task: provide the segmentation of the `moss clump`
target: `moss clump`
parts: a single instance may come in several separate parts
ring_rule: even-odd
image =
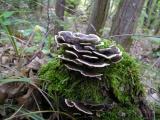
[[[125,104],[128,103],[136,102],[138,96],[143,94],[143,88],[140,82],[140,78],[139,73],[140,73],[139,69],[139,65],[134,58],[133,58],[127,54],[128,53],[123,52],[123,59],[119,63],[111,65],[110,67],[106,68],[105,72],[104,70],[104,76],[106,81],[109,86],[111,90],[112,89],[114,94],[120,102],[125,103]]]
[[[138,110],[136,106],[130,106],[126,107],[118,106],[118,107],[113,109],[110,111],[106,112],[102,114],[101,120],[143,120],[142,116],[139,114],[138,116],[137,112],[138,114]]]
[[[113,92],[113,93],[118,100],[122,103],[128,103],[128,104],[133,102],[137,102],[138,96],[143,94],[143,87],[141,83],[140,82],[140,67],[139,63],[135,60],[136,59],[132,57],[127,53],[125,52],[122,46],[118,45],[118,46],[123,52],[122,56],[123,58],[120,63],[114,64],[106,68],[104,72],[104,78],[107,83],[106,83],[110,88]],[[108,40],[103,39],[103,45],[99,46],[101,48],[106,48],[113,44],[115,45],[114,41]]]
[[[123,59],[118,63],[105,68],[103,72],[103,79],[109,89],[113,94],[118,101],[119,101],[120,105],[125,104],[129,105],[131,107],[120,107],[116,108],[109,112],[104,113],[102,116],[103,116],[101,120],[106,120],[107,118],[111,120],[118,120],[120,119],[116,116],[119,112],[120,111],[124,112],[127,116],[127,119],[124,118],[124,120],[128,120],[128,119],[132,120],[133,117],[138,118],[135,120],[140,120],[140,117],[135,117],[137,112],[133,106],[135,105],[138,100],[139,95],[143,95],[143,88],[141,84],[140,83],[139,70],[139,66],[136,60],[130,56],[120,47],[123,52]],[[44,83],[48,83],[48,87],[47,88],[50,94],[54,93],[55,92],[59,94],[59,95],[71,100],[79,101],[84,102],[82,101],[93,103],[102,103],[107,101],[108,99],[103,96],[100,89],[100,81],[93,79],[86,78],[81,76],[79,73],[67,70],[63,65],[59,59],[55,58],[50,62],[46,65],[43,66],[39,72],[39,77],[44,80]],[[102,46],[99,47],[104,48],[105,48],[109,46],[113,42],[106,40]]]
[[[61,63],[59,59],[55,59],[51,61],[47,64],[43,66],[39,72],[39,77],[45,82],[43,83],[47,83],[48,84],[47,89],[49,92],[50,93],[54,92],[63,93],[65,90],[66,89],[69,78],[69,74],[67,70],[62,68],[64,68],[63,64],[62,66]]]
[[[99,84],[97,80],[91,79],[87,80],[84,76],[83,78],[79,73],[71,72],[73,71],[68,71],[63,65],[59,59],[54,59],[47,64],[43,66],[39,72],[39,77],[48,85],[47,88],[48,92],[52,95],[54,95],[51,93],[55,93],[55,92],[64,97],[72,100],[85,101],[96,103],[100,103],[103,102],[104,98],[103,98],[101,93]]]

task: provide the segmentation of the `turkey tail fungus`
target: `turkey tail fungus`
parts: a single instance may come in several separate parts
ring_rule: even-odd
[[[55,39],[57,46],[59,46],[66,51],[60,56],[59,57],[65,65],[67,69],[81,73],[81,75],[85,76],[86,77],[95,78],[101,80],[102,73],[100,73],[96,72],[100,70],[97,69],[101,69],[108,66],[113,63],[119,62],[120,61],[122,57],[122,53],[119,48],[118,48],[115,46],[109,46],[108,48],[104,49],[100,49],[95,46],[100,44],[100,42],[101,42],[99,37],[93,34],[85,35],[87,34],[77,33],[73,33],[69,31],[60,31],[56,37],[55,35]],[[70,52],[65,52],[68,51]]]

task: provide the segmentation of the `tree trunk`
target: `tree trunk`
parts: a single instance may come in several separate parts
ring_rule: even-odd
[[[158,6],[158,0],[148,0],[146,8],[146,11],[147,17],[144,18],[144,25],[149,29],[153,29],[155,27],[155,23],[157,18],[157,11],[156,13]]]
[[[132,40],[130,36],[124,35],[122,34],[131,34],[135,33],[136,28],[137,24],[138,18],[139,17],[144,4],[144,0],[121,0],[120,5],[119,3],[119,7],[116,14],[113,19],[112,25],[110,33],[111,36],[118,35],[120,36],[115,36],[114,39],[115,39],[117,43],[121,44],[126,50],[127,51],[129,51],[130,48],[132,43]]]
[[[160,7],[157,9],[159,10],[158,13],[157,21],[155,27],[154,35],[155,33],[155,35],[159,33],[160,29]]]
[[[65,3],[65,0],[56,0],[55,11],[57,18],[57,20],[55,22],[54,34],[57,34],[58,32],[63,30],[63,26],[61,24],[60,26],[60,21],[63,21],[64,19]]]
[[[159,22],[155,29],[154,35],[155,33],[155,35],[159,33],[160,29],[160,22]]]
[[[92,12],[89,22],[88,28],[87,28],[86,32],[87,34],[91,33],[95,34],[100,35],[102,34],[102,30],[105,24],[105,22],[107,18],[109,8],[110,4],[110,0],[95,0],[94,6]]]

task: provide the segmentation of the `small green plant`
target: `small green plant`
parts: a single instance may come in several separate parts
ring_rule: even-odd
[[[5,33],[8,37],[16,53],[16,55],[19,55],[17,44],[15,39],[13,33],[11,25],[12,25],[12,21],[11,21],[10,17],[14,15],[13,14],[16,12],[12,11],[8,11],[0,13],[0,25],[3,29]]]

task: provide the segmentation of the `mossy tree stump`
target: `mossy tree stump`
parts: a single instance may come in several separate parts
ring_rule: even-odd
[[[112,41],[106,40],[100,40],[99,36],[93,35],[87,35],[79,33],[74,33],[66,31],[61,31],[56,37],[56,42],[58,47],[60,48],[57,53],[58,55],[51,61],[47,64],[42,67],[39,73],[40,78],[44,80],[43,82],[48,84],[47,89],[50,94],[54,97],[59,96],[59,109],[73,116],[77,119],[82,120],[86,119],[87,120],[91,119],[96,120],[123,120],[133,120],[152,119],[151,111],[148,106],[144,103],[144,96],[143,87],[140,81],[139,66],[136,60],[130,56],[119,46],[117,47]],[[91,60],[95,58],[99,60]],[[69,54],[72,55],[72,56],[67,55]],[[88,53],[91,52],[91,54]]]

